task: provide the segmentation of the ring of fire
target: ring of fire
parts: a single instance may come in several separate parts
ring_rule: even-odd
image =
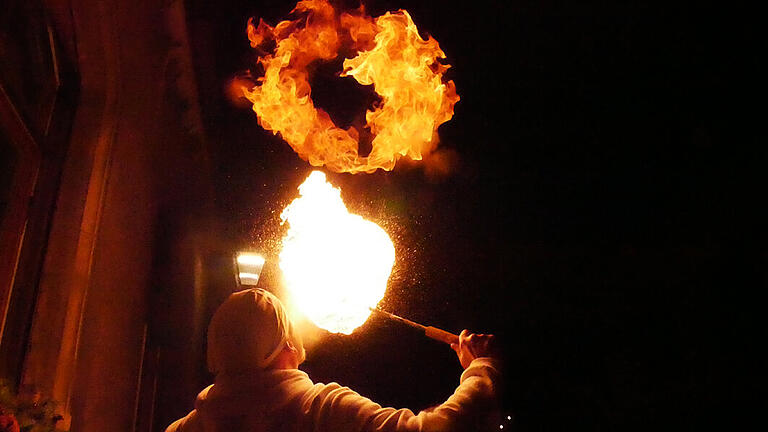
[[[340,14],[325,0],[306,0],[299,2],[293,12],[302,16],[294,20],[282,21],[273,28],[260,19],[258,27],[248,22],[248,36],[252,47],[264,53],[257,60],[264,70],[255,87],[243,89],[244,96],[252,103],[260,125],[280,136],[304,159],[314,166],[325,166],[332,171],[356,173],[393,169],[398,159],[404,155],[416,161],[436,148],[437,142],[437,127],[452,118],[454,106],[459,100],[453,81],[443,82],[443,74],[450,66],[439,63],[445,56],[437,41],[430,37],[424,41],[407,11],[389,12],[376,18],[365,15],[363,8]],[[366,125],[373,137],[370,154],[362,157],[358,152],[359,131],[352,126],[345,130],[336,126],[326,111],[316,108],[311,98],[311,89],[307,67],[314,61],[329,61],[337,58],[341,48],[354,50],[357,54],[353,59],[344,58],[342,76],[350,76],[363,85],[372,85],[382,102],[366,112]]]

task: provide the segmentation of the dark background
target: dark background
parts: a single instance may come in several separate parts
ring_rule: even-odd
[[[456,332],[463,328],[499,334],[506,354],[504,413],[516,416],[512,430],[623,430],[656,426],[697,426],[738,417],[751,404],[744,390],[758,385],[735,375],[758,368],[756,357],[740,356],[755,345],[748,318],[763,302],[744,302],[742,292],[766,286],[764,234],[743,224],[762,220],[763,213],[750,212],[744,221],[736,219],[742,194],[762,202],[760,194],[748,195],[737,179],[760,185],[748,168],[765,164],[765,152],[749,149],[759,143],[738,124],[749,123],[736,100],[755,53],[736,54],[746,46],[736,41],[754,39],[749,13],[737,16],[706,5],[652,7],[645,2],[474,1],[454,6],[442,1],[366,1],[370,16],[407,8],[422,33],[434,36],[445,52],[460,97],[453,119],[440,128],[441,147],[457,152],[459,164],[450,176],[434,180],[415,168],[365,175],[329,174],[351,209],[383,225],[395,241],[398,260],[383,306],[395,313]],[[277,217],[311,169],[289,146],[257,125],[255,114],[226,100],[225,83],[255,61],[244,31],[250,15],[274,24],[287,17],[293,2],[217,1],[189,0],[187,12],[206,131],[216,165],[217,207],[231,243],[275,254],[281,233]],[[304,368],[316,382],[338,381],[385,405],[423,409],[445,399],[457,384],[460,368],[451,350],[398,324],[375,317],[350,337],[328,337],[312,351]],[[348,79],[333,79],[329,69],[315,77],[313,99],[342,126],[363,111],[372,94]],[[274,281],[274,269],[266,268],[264,279]]]

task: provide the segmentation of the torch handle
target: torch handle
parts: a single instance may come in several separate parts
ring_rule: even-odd
[[[447,344],[459,344],[459,337],[455,334],[446,331],[432,326],[425,326],[425,335],[430,338],[439,341],[443,342]]]
[[[449,344],[459,344],[459,337],[454,334],[432,326],[425,326],[391,313],[377,307],[373,308],[369,310],[380,313],[394,320],[424,331],[425,336],[435,340]]]

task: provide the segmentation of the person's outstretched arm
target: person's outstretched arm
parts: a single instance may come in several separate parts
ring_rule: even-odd
[[[452,346],[457,353],[460,362],[465,369],[460,379],[460,384],[453,394],[441,405],[421,412],[417,416],[409,409],[385,408],[347,388],[334,384],[317,384],[302,398],[300,406],[302,421],[308,430],[341,432],[350,431],[469,431],[478,429],[478,425],[487,423],[495,413],[497,390],[500,379],[500,366],[493,335],[472,335],[465,330],[460,334],[459,345]]]

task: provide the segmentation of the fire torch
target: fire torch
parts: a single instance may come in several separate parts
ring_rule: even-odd
[[[389,318],[420,330],[424,332],[424,335],[432,339],[449,344],[458,344],[459,340],[457,335],[433,326],[426,326],[407,319],[383,310],[377,306],[376,308],[370,308],[373,311],[383,315]]]

